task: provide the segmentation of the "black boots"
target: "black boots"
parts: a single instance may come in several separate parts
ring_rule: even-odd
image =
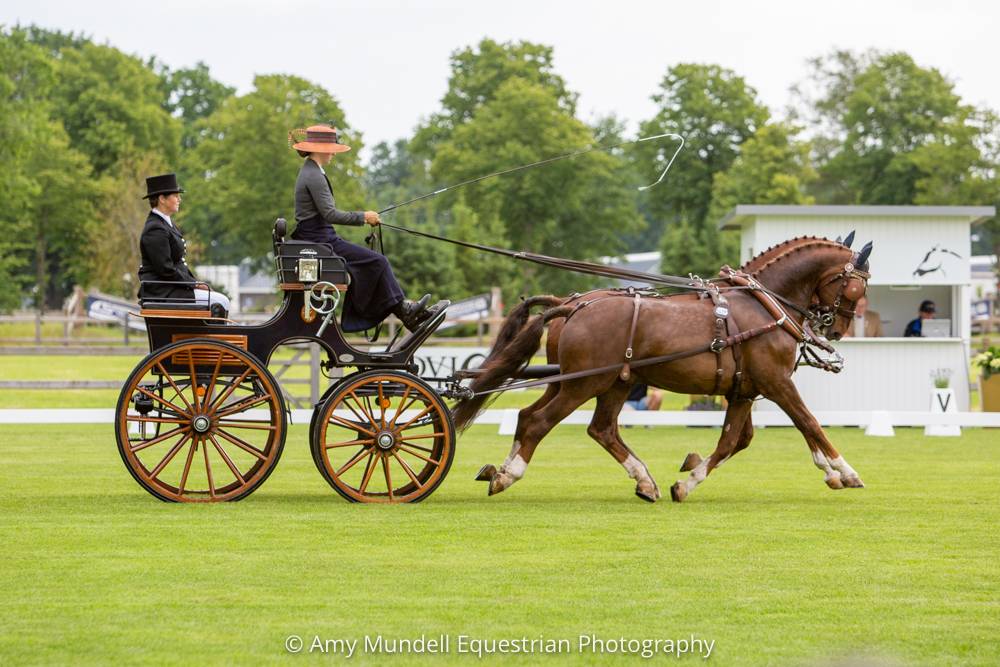
[[[432,314],[427,308],[430,298],[430,294],[425,294],[419,301],[404,300],[395,306],[391,312],[400,320],[406,329],[413,331],[417,329]]]

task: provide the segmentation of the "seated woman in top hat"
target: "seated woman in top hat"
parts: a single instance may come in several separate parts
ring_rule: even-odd
[[[144,198],[149,200],[151,209],[140,238],[141,265],[138,274],[140,282],[139,299],[172,301],[176,303],[191,300],[194,305],[209,306],[214,317],[227,317],[230,305],[228,298],[223,294],[191,285],[198,281],[185,262],[186,242],[180,230],[173,222],[171,217],[179,210],[183,189],[178,185],[175,173],[146,177],[147,193]],[[181,283],[176,285],[165,284],[161,281]],[[160,281],[145,284],[144,281]],[[206,287],[203,283],[197,284]]]
[[[331,185],[323,169],[331,160],[334,154],[349,151],[350,147],[339,143],[337,129],[324,125],[316,125],[305,129],[305,139],[292,145],[305,160],[299,172],[295,187],[295,217],[297,226],[291,235],[292,239],[329,243],[337,255],[344,257],[352,280],[345,299],[342,326],[345,331],[360,331],[375,326],[392,313],[411,331],[435,314],[436,308],[426,308],[431,295],[426,295],[416,302],[406,299],[385,256],[345,240],[336,233],[332,225],[360,226],[364,224],[375,226],[381,222],[376,211],[343,211],[336,208]],[[293,130],[289,135],[290,143],[295,141],[295,134],[304,130]]]

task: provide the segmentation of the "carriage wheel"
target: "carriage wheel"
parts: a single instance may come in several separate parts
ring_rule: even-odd
[[[353,502],[392,503],[417,502],[429,496],[445,477],[454,458],[455,434],[450,412],[440,396],[422,380],[406,373],[391,371],[369,371],[343,380],[320,407],[311,436],[311,446],[315,463],[324,477],[339,494]]]
[[[131,374],[120,393],[116,415],[116,437],[121,458],[136,481],[154,496],[170,502],[214,502],[238,500],[250,494],[267,479],[280,457],[286,436],[285,407],[279,386],[265,366],[249,353],[231,345],[207,339],[194,339],[170,345],[148,355]]]

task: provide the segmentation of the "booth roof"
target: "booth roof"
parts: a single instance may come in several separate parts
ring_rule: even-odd
[[[863,205],[738,205],[724,216],[718,225],[720,229],[738,229],[750,220],[760,217],[836,217],[846,219],[856,217],[912,218],[916,217],[955,218],[974,224],[990,219],[996,215],[996,208],[992,206],[897,206]]]

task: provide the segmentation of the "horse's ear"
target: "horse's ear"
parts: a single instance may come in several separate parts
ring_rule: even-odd
[[[858,254],[857,265],[860,267],[865,266],[872,251],[873,247],[873,244],[870,240],[862,249]]]
[[[842,238],[839,234],[835,240],[835,243],[842,244]]]
[[[844,240],[843,243],[847,248],[851,248],[853,241],[855,237],[855,232],[853,229],[847,236]]]

